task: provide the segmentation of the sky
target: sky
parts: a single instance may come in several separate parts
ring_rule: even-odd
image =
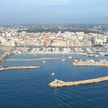
[[[108,0],[0,0],[0,24],[108,24]]]

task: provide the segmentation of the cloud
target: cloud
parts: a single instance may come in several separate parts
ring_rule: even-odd
[[[22,3],[32,5],[30,4],[35,5],[61,5],[69,3],[70,0],[22,0]]]

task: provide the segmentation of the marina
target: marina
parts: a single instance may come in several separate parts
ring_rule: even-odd
[[[82,86],[70,86],[64,87],[66,86],[55,88],[51,88],[53,87],[48,86],[48,84],[56,79],[59,79],[59,81],[70,82],[81,81],[90,79],[94,79],[103,77],[108,76],[108,68],[99,66],[98,67],[94,66],[90,67],[91,66],[83,67],[79,67],[72,65],[72,62],[79,60],[77,59],[66,59],[63,63],[61,60],[63,59],[57,59],[55,60],[52,59],[48,60],[40,60],[26,61],[28,62],[22,61],[6,61],[2,63],[2,66],[15,67],[20,67],[25,66],[23,67],[32,66],[40,66],[40,68],[34,69],[10,69],[3,71],[0,72],[0,91],[1,93],[0,98],[1,102],[0,100],[1,107],[5,106],[5,108],[9,105],[13,106],[13,103],[16,102],[16,104],[21,106],[24,107],[31,107],[33,103],[33,106],[45,105],[45,107],[52,108],[63,108],[63,106],[70,108],[75,105],[75,106],[79,105],[79,108],[80,108],[80,104],[83,102],[88,104],[89,107],[94,102],[96,103],[96,107],[100,106],[100,100],[104,99],[108,100],[108,94],[107,89],[108,91],[108,86],[107,81],[102,82],[100,83],[90,84],[86,84]],[[64,56],[58,55],[40,55],[36,56],[22,55],[13,55],[8,58],[9,59],[30,59],[51,58],[71,58],[70,56],[73,58],[78,58],[85,61],[85,60],[90,59],[95,59],[90,57],[77,55],[63,55]],[[104,59],[108,60],[108,58],[102,58],[102,57],[98,59]],[[42,61],[46,61],[46,63],[42,63]],[[106,102],[104,105],[107,105],[107,100]],[[26,103],[23,105],[21,104]],[[48,100],[45,99],[47,98]],[[69,104],[68,106],[66,105]]]
[[[101,59],[100,58],[99,62],[95,62],[93,59],[89,59],[89,60],[84,61],[86,62],[79,60],[78,60],[74,62],[73,63],[74,66],[106,66],[107,68],[108,64],[108,61],[104,59],[103,60]]]
[[[107,14],[108,6],[108,0],[1,0],[0,5],[0,45],[0,108],[108,108],[108,12]]]

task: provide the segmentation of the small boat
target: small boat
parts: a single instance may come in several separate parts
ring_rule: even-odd
[[[108,54],[105,54],[105,56],[108,56]]]
[[[97,54],[88,54],[88,57],[99,57],[99,55]]]
[[[72,56],[67,57],[70,59],[72,59]]]
[[[67,59],[62,59],[62,61],[65,61]]]
[[[86,56],[90,57],[94,57],[94,54],[89,54]]]
[[[51,76],[54,76],[55,74],[56,73],[52,73]]]
[[[42,63],[46,63],[46,61],[42,61]]]
[[[95,57],[99,57],[100,56],[96,54]]]
[[[78,62],[80,60],[73,60],[74,62]]]

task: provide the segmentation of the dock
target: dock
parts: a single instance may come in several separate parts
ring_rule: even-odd
[[[79,81],[69,82],[65,82],[60,80],[56,80],[48,84],[50,87],[57,87],[55,88],[60,87],[73,86],[83,85],[90,84],[98,83],[106,81],[108,81],[108,76],[104,77],[102,77],[98,78],[85,80]]]
[[[25,69],[36,69],[41,67],[39,66],[21,66],[17,67],[12,67],[0,68],[0,71],[7,70],[12,70]]]
[[[76,66],[96,66],[107,67],[108,65],[108,61],[104,60],[100,60],[100,62],[96,62],[93,60],[89,60],[85,62],[81,61],[77,61],[73,62],[73,65]]]

